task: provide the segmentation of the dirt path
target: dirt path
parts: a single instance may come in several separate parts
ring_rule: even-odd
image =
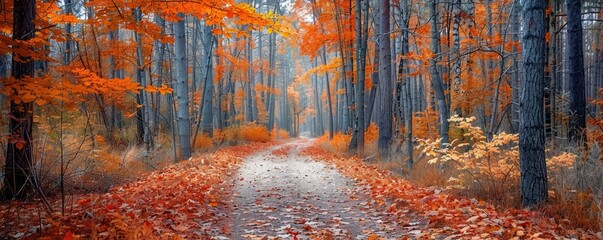
[[[395,216],[385,213],[384,208],[371,203],[371,198],[365,194],[366,190],[354,183],[354,181],[342,175],[335,169],[321,162],[314,161],[309,157],[300,155],[300,150],[312,143],[308,140],[297,140],[260,153],[246,159],[234,181],[234,198],[232,202],[233,216],[232,239],[260,239],[264,238],[297,239],[308,239],[312,237],[343,239],[364,239],[377,236],[387,239],[398,239],[404,236],[412,236],[412,226],[401,227],[396,225]]]

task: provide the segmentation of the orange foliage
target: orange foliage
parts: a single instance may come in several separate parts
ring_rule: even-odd
[[[393,213],[404,214],[415,211],[420,216],[428,220],[429,226],[421,232],[419,238],[441,238],[453,236],[460,239],[478,237],[483,239],[488,238],[510,239],[514,237],[522,238],[556,238],[561,236],[570,237],[576,237],[582,239],[596,239],[594,233],[568,228],[536,212],[514,209],[509,209],[505,211],[497,211],[494,206],[479,200],[456,197],[444,193],[440,190],[429,188],[417,188],[386,170],[380,170],[363,162],[359,157],[343,157],[326,151],[318,147],[314,146],[301,151],[303,153],[335,165],[342,173],[354,179],[358,179],[363,184],[369,185],[370,193],[375,200],[376,204],[389,204],[388,211]],[[408,224],[407,219],[399,220],[401,224]]]
[[[248,123],[241,126],[230,126],[224,129],[220,130],[216,129],[214,132],[214,139],[218,142],[226,141],[229,142],[241,142],[239,141],[248,142],[267,142],[271,140],[271,137],[265,126],[259,124],[253,123]]]
[[[198,136],[193,146],[194,149],[207,149],[213,147],[213,141],[211,137],[206,134],[202,134]]]
[[[332,140],[329,140],[329,137],[328,133],[327,133],[322,136],[318,138],[317,142],[321,144],[321,146],[323,146],[329,149],[329,150],[341,153],[347,152],[347,151],[351,137],[350,135],[343,134],[339,132],[335,133]]]
[[[0,231],[11,236],[18,232],[29,238],[38,238],[40,233],[50,239],[60,239],[67,235],[77,239],[89,239],[95,237],[106,239],[172,239],[176,238],[205,239],[212,235],[226,234],[225,220],[216,215],[217,207],[226,203],[219,196],[223,188],[229,186],[223,182],[232,176],[243,158],[257,151],[268,147],[272,143],[254,143],[246,145],[224,148],[213,154],[200,156],[162,169],[141,177],[135,182],[114,188],[104,194],[75,195],[67,207],[65,217],[58,214],[49,214],[40,210],[38,205],[13,202],[1,205],[0,211],[3,215],[15,211],[16,206],[20,207],[19,219],[7,219],[7,224],[0,225]],[[51,199],[50,203],[54,209],[60,209],[60,199]],[[37,230],[36,226],[42,225],[43,229]],[[174,188],[181,190],[175,195]],[[10,225],[14,228],[6,229]]]
[[[246,124],[240,127],[241,136],[243,140],[247,141],[258,142],[267,142],[271,140],[269,133],[266,128],[265,126],[258,124],[252,123],[250,124]]]
[[[288,132],[282,129],[274,129],[271,134],[273,137],[274,135],[275,140],[278,139],[288,139],[290,137]]]

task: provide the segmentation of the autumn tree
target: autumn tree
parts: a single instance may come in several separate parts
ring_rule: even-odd
[[[4,193],[7,199],[11,199],[15,198],[22,199],[26,197],[27,193],[31,192],[35,180],[32,174],[32,145],[33,133],[32,129],[33,121],[33,101],[25,102],[19,99],[10,101],[9,126],[10,134],[6,152],[6,157]],[[36,4],[35,0],[14,0],[13,5],[13,39],[26,42],[35,37],[35,28]],[[25,81],[26,79],[34,77],[34,60],[28,51],[33,50],[25,43],[26,49],[22,52],[13,51],[12,56],[12,66],[11,77],[16,81]]]

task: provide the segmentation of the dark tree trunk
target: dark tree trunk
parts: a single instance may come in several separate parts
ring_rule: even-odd
[[[532,207],[545,201],[548,197],[547,188],[547,174],[545,158],[545,145],[544,112],[543,103],[544,99],[544,76],[545,54],[545,13],[546,1],[542,0],[527,0],[523,2],[523,17],[522,56],[524,63],[524,80],[522,83],[522,89],[520,109],[519,148],[520,156],[521,186],[520,190],[523,207]]]
[[[33,190],[31,183],[32,181],[27,178],[32,177],[32,141],[33,105],[31,102],[27,103],[11,101],[10,108],[10,115],[9,125],[10,137],[7,145],[4,184],[4,191],[6,199],[21,199],[25,198],[27,194]],[[13,19],[13,39],[26,41],[34,37],[35,33],[35,27],[34,23],[35,15],[35,0],[14,0]],[[16,53],[13,53],[12,64],[12,77],[18,81],[29,76],[34,77],[34,61],[28,56],[20,56]]]
[[[440,127],[440,133],[442,148],[446,148],[446,145],[449,141],[448,133],[449,127],[448,121],[449,115],[444,88],[443,82],[439,71],[437,65],[439,59],[440,51],[440,40],[437,20],[439,15],[437,9],[437,0],[432,0],[431,10],[433,18],[431,24],[431,43],[432,51],[434,55],[430,62],[430,72],[432,80],[432,84],[438,106]]]
[[[380,23],[377,32],[378,36],[379,58],[380,65],[379,66],[379,109],[380,116],[379,119],[379,136],[378,145],[381,156],[385,159],[389,159],[391,142],[392,140],[392,117],[393,113],[392,102],[393,101],[392,90],[393,86],[391,66],[390,27],[390,4],[389,0],[380,0],[380,14],[379,19]],[[364,86],[360,86],[363,90]]]
[[[568,128],[568,137],[571,142],[577,143],[586,140],[585,130],[586,126],[586,110],[585,87],[585,78],[583,52],[583,42],[581,16],[581,0],[567,0],[567,32],[568,40],[567,44],[568,48],[568,75],[572,78],[569,82],[570,102],[569,108],[571,117]]]

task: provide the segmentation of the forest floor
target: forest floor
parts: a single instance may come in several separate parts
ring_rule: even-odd
[[[356,157],[341,156],[322,149],[311,139],[299,139],[283,143],[255,143],[223,148],[139,177],[136,181],[115,187],[106,193],[74,195],[69,197],[65,215],[43,212],[40,203],[32,202],[25,203],[17,202],[0,204],[0,239],[22,238],[29,239],[407,239],[468,239],[473,238],[516,239],[598,239],[594,233],[568,227],[567,221],[547,218],[537,212],[510,209],[496,210],[493,205],[478,200],[451,196],[436,188],[420,188],[385,170],[380,170]],[[60,199],[52,198],[51,203],[54,209],[60,209]]]

